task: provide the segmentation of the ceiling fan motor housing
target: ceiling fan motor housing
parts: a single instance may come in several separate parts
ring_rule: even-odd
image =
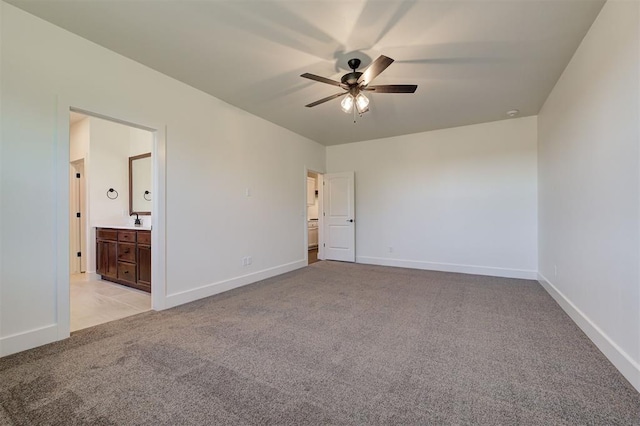
[[[363,74],[360,72],[355,71],[346,74],[341,78],[341,82],[349,86],[356,85],[358,80],[358,78]]]
[[[349,60],[348,63],[349,68],[353,70],[354,71],[359,68],[360,64],[361,64],[361,60],[357,58],[353,58]]]

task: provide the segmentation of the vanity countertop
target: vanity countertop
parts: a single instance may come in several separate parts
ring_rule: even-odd
[[[148,226],[144,226],[124,225],[99,225],[93,227],[98,228],[107,228],[116,229],[135,230],[145,230],[150,231],[152,227]]]

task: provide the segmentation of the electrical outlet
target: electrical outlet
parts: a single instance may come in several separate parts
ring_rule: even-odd
[[[388,249],[389,253],[393,253],[394,252],[394,248],[391,246],[389,246]]]

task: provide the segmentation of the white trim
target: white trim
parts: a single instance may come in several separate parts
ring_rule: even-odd
[[[16,353],[60,340],[58,337],[58,324],[52,324],[43,327],[7,336],[0,339],[0,349],[1,347],[0,357],[2,357]]]
[[[640,364],[632,359],[632,357],[621,348],[601,329],[542,274],[538,273],[538,281],[543,287],[578,326],[632,385],[640,392]]]
[[[70,337],[70,258],[69,254],[70,240],[70,193],[68,171],[70,156],[70,108],[62,97],[58,96],[56,100],[57,114],[55,140],[55,164],[53,186],[53,192],[56,196],[56,202],[54,226],[56,231],[53,252],[55,256],[55,284],[57,296],[56,301],[56,317],[57,341]],[[32,342],[32,347],[43,345],[51,341],[43,335],[36,333],[42,340],[34,339],[28,341]]]
[[[638,378],[634,386],[640,393],[640,373],[637,373],[636,376]],[[640,114],[637,119],[638,127],[638,133],[640,136]],[[640,324],[640,308],[637,313],[638,317],[637,318],[637,323],[635,324]],[[638,342],[640,342],[640,325],[637,329],[638,337]],[[637,303],[640,307],[640,292],[639,291]],[[640,99],[640,84],[638,87],[638,96]],[[640,8],[638,8],[638,18],[640,21]],[[640,347],[638,347],[638,357],[640,357]],[[640,260],[637,264],[640,273]],[[638,54],[640,54],[640,47],[638,50]],[[636,369],[638,369],[637,366],[636,362]],[[640,175],[636,176],[640,177]],[[640,237],[640,235],[637,236]]]
[[[536,280],[537,276],[537,271],[531,270],[515,269],[485,266],[444,263],[410,260],[384,258],[361,256],[356,256],[356,263],[368,264],[416,269],[469,274],[511,278],[526,279]]]
[[[1,291],[3,283],[2,282],[2,262],[0,262],[0,309],[2,306],[2,291]],[[0,3],[0,23],[3,22],[3,4],[5,3]],[[7,191],[1,180],[0,182],[0,196],[2,195],[3,191]],[[3,342],[1,337],[0,340],[0,358],[3,354]],[[2,123],[2,117],[4,117],[2,114],[2,102],[0,102],[0,126]],[[3,138],[1,130],[0,133],[0,147],[4,146]],[[0,240],[0,259],[3,259],[2,250],[2,243]],[[0,312],[0,333],[3,328],[2,325],[2,316]],[[2,44],[0,41],[0,59],[2,56]],[[0,224],[3,224],[2,215],[0,208]],[[2,149],[0,149],[0,165],[2,162]],[[1,75],[2,73],[2,66],[0,66],[0,81],[2,81]]]
[[[151,236],[152,240],[151,249],[151,287],[152,309],[157,310],[162,310],[166,308],[166,199],[166,138],[167,130],[166,126],[160,125],[154,131],[153,154],[155,161],[153,165],[153,185],[156,195],[152,199],[152,225]]]
[[[325,173],[317,173],[318,193],[318,245],[317,260],[324,260],[324,230],[325,224],[324,219],[324,177]]]
[[[308,266],[306,259],[301,259],[293,262],[266,269],[249,274],[210,284],[194,289],[168,295],[166,298],[166,308],[174,307],[183,304],[187,303],[217,294],[260,281],[269,278]]]
[[[101,275],[97,274],[95,271],[91,272],[88,271],[84,273],[84,277],[86,280],[90,280],[93,281],[101,279]]]
[[[304,211],[303,215],[304,223],[304,231],[303,252],[304,260],[308,263],[308,204],[307,195],[308,175],[311,170],[306,166],[304,168],[304,183],[305,183],[303,195],[304,201]]]

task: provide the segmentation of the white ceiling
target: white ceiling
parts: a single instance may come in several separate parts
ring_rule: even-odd
[[[519,109],[522,117],[536,114],[603,5],[605,0],[498,0],[436,1],[234,0],[214,1],[8,0],[12,4],[90,40],[195,87],[238,107],[326,145],[331,145],[505,119],[507,110]],[[371,111],[353,123],[353,117],[340,111],[339,99],[311,108],[304,108],[308,103],[341,91],[336,87],[303,79],[298,75],[308,72],[338,80],[347,71],[346,61],[353,56],[362,59],[364,67],[382,53],[395,61],[373,84],[419,84],[415,94],[371,94]]]

